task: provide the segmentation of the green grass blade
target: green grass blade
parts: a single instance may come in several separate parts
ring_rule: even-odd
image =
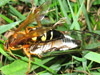
[[[11,0],[0,0],[0,7],[3,6],[9,2]]]
[[[72,56],[73,58],[81,62],[87,60],[85,58],[81,58],[74,56]]]
[[[14,27],[20,23],[22,21],[19,21],[5,25],[0,26],[0,34],[1,34]]]
[[[1,68],[1,71],[6,75],[27,75],[25,73],[27,72],[28,64],[28,63],[21,60],[17,60],[12,63],[5,66]]]
[[[100,57],[100,54],[99,54],[95,52],[90,52],[88,53],[84,56],[84,57],[89,60],[94,61],[98,63],[100,63],[100,59],[99,61]]]
[[[65,9],[64,8],[64,7],[61,0],[58,0],[61,7],[61,9],[64,15],[65,18],[66,16],[66,20],[69,26],[70,24],[71,26],[71,22],[70,19],[69,19]]]
[[[4,45],[0,44],[0,53],[7,57],[9,60],[14,60],[11,56],[7,54],[8,53],[4,51],[3,46]]]
[[[0,14],[0,18],[1,17],[9,23],[12,23],[13,21],[2,14]]]
[[[92,32],[91,24],[90,23],[88,15],[86,9],[85,5],[83,5],[82,10],[86,20],[89,31]],[[78,0],[80,1],[80,6],[82,2],[82,0]]]
[[[44,65],[39,62],[35,61],[36,62],[31,62],[37,65],[42,67],[47,70],[53,74],[56,74],[56,72],[52,69]]]
[[[31,62],[33,65],[32,70],[33,70],[41,66],[42,67],[47,70],[53,74],[56,74],[56,72],[50,68],[44,65],[42,65],[53,59],[55,58],[53,57],[49,58],[45,59],[47,60],[42,60],[38,58],[34,58],[35,61],[31,61]],[[29,61],[28,60],[27,58],[22,58],[24,57],[20,58],[25,61]],[[34,65],[35,65],[35,66],[34,67]],[[36,65],[37,65],[37,66],[36,67]]]
[[[53,59],[54,59],[54,57],[50,57],[48,58],[47,58],[41,61],[39,61],[41,59],[37,58],[34,58],[36,62],[36,59],[38,61],[42,64],[44,64],[48,62]],[[36,65],[33,65],[31,70],[34,70],[38,68],[40,66]]]
[[[78,23],[78,26],[75,25],[75,21],[77,21],[81,11],[84,4],[84,0],[82,1],[82,3],[78,11],[77,16],[73,17],[73,19],[75,19],[70,28],[72,30],[74,27],[74,25],[77,31],[77,29],[80,30],[80,27]],[[78,28],[77,28],[78,27]]]
[[[74,19],[74,24],[73,24],[76,29],[76,30],[80,30],[80,27],[77,20],[76,16],[75,16],[71,6],[69,0],[67,0],[69,7],[72,15],[73,21]]]
[[[57,72],[61,69],[61,63],[65,61],[65,59],[63,59],[59,60],[61,61],[57,60],[56,63],[52,64],[49,68],[50,68]],[[45,75],[46,74],[51,75],[51,73],[48,73],[47,70],[37,73],[40,75]]]
[[[94,42],[96,43],[92,43],[85,46],[85,49],[91,49],[98,48],[100,46],[100,42]]]
[[[10,12],[17,16],[22,20],[26,19],[26,17],[24,16],[12,6],[10,5],[9,4]]]

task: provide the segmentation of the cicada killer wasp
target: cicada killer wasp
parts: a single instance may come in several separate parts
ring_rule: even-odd
[[[22,22],[18,28],[14,33],[14,34],[10,36],[6,42],[5,41],[4,47],[7,52],[8,50],[10,54],[14,57],[15,57],[11,51],[12,50],[16,50],[23,49],[23,50],[28,58],[29,58],[29,62],[28,71],[25,73],[28,74],[30,70],[31,56],[31,55],[35,55],[39,57],[41,57],[43,53],[48,52],[46,51],[51,51],[59,49],[60,50],[66,50],[74,48],[78,46],[78,45],[74,39],[69,36],[65,35],[61,32],[57,30],[53,29],[51,28],[53,27],[42,27],[40,22],[40,18],[41,20],[44,16],[46,11],[48,11],[50,3],[51,3],[51,0],[48,0],[48,1],[44,3],[38,7],[33,10],[28,16],[25,20],[25,21]],[[37,23],[37,26],[31,27],[27,27],[27,25],[35,21],[36,19]],[[26,28],[25,31],[21,31],[21,30],[23,27]]]

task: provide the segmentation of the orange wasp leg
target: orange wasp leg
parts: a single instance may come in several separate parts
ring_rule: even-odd
[[[54,43],[52,40],[51,49],[53,47]]]
[[[13,56],[14,58],[18,58],[11,52],[10,47],[7,48],[8,43],[7,42],[9,41],[7,40],[4,45],[5,52],[6,51],[8,51],[12,57]]]
[[[39,19],[39,16],[37,14],[36,18],[36,22],[37,20],[38,27],[41,27],[41,23]]]
[[[30,71],[31,59],[31,54],[29,52],[29,45],[24,45],[23,48],[24,51],[28,58],[29,58],[28,69],[26,73],[26,75],[28,75],[29,71]]]
[[[42,58],[42,55],[39,55],[31,53],[29,54],[39,57],[37,58]]]
[[[37,26],[33,26],[35,27],[27,27],[25,32],[28,33],[29,33],[29,29],[34,29],[39,27]]]
[[[17,57],[12,53],[10,49],[8,49],[8,52],[12,55],[10,56],[14,56],[13,57],[18,59],[18,57]]]

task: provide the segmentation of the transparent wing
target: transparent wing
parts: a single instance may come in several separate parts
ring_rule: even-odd
[[[43,18],[47,12],[51,3],[51,0],[48,0],[48,1],[44,3],[32,11],[25,20],[26,21],[23,21],[15,32],[16,35],[16,31],[17,32],[23,28],[24,27],[25,29],[27,25],[35,21],[36,20],[38,25],[41,27],[40,20],[43,19]]]

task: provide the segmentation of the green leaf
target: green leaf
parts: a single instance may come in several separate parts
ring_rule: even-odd
[[[100,75],[100,73],[98,72],[94,72],[96,71],[92,72],[91,71],[91,75]]]
[[[9,60],[14,60],[11,56],[7,54],[8,53],[4,51],[3,46],[4,45],[0,44],[0,53],[7,57]]]
[[[1,34],[14,27],[20,23],[22,21],[19,21],[5,25],[0,26],[0,34]]]
[[[66,20],[68,23],[69,26],[71,24],[71,22],[66,12],[66,9],[65,9],[61,0],[58,0],[62,11],[64,15],[65,18],[66,16]]]
[[[94,30],[96,31],[92,31],[95,33],[100,35],[100,30]]]
[[[31,61],[32,65],[31,71],[35,70],[36,69],[41,66],[42,67],[52,73],[55,74],[55,71],[48,67],[44,65],[42,65],[53,59],[55,58],[53,57],[47,58],[42,60],[38,58],[35,58],[34,56],[34,60],[36,61]],[[28,62],[28,58],[24,57],[21,57],[21,59],[27,62]]]
[[[100,5],[100,0],[94,0],[93,5]]]
[[[36,62],[31,62],[33,63],[44,68],[45,69],[54,74],[56,74],[56,72],[52,69],[42,64],[40,63],[42,62],[34,61]]]
[[[65,59],[61,59],[59,62],[59,60],[55,61],[57,62],[53,64],[48,68],[50,68],[57,72],[59,71],[61,67],[61,63],[65,61]],[[52,74],[47,72],[49,71],[46,70],[44,71],[43,71],[37,74],[42,75],[47,75],[45,74],[50,75]]]
[[[11,0],[0,0],[0,7],[3,6],[9,2]]]
[[[100,42],[94,42],[96,43],[92,43],[85,46],[85,49],[92,49],[96,48],[100,46]]]
[[[22,20],[26,19],[26,17],[24,16],[12,6],[10,5],[9,4],[10,12],[17,16]]]
[[[100,57],[100,54],[99,54],[95,52],[90,52],[88,53],[84,56],[84,57],[89,60],[94,61],[98,63],[100,63],[100,59],[99,61]]]
[[[28,63],[21,60],[17,60],[12,63],[5,66],[1,68],[1,71],[6,75],[25,75],[25,74],[27,71],[28,67]]]
[[[86,20],[88,28],[89,31],[92,32],[92,30],[89,18],[88,13],[87,13],[85,5],[83,5],[82,10]],[[82,2],[82,0],[78,0],[80,1],[80,6]],[[83,1],[84,1],[85,0],[83,0]]]
[[[0,18],[1,17],[9,23],[12,23],[13,21],[2,14],[0,14]]]
[[[59,55],[70,54],[70,53],[81,52],[83,50],[79,49],[70,49],[72,50],[60,51],[55,51],[47,52],[47,53],[42,56],[44,57],[50,56]]]
[[[85,61],[85,58],[81,58],[74,56],[72,56],[73,58],[77,60],[83,62],[81,61]]]
[[[19,0],[23,2],[29,3],[32,1],[30,0]]]
[[[72,17],[74,21],[74,25],[76,28],[76,30],[80,30],[80,27],[78,22],[76,16],[75,16],[70,3],[69,0],[67,0],[70,10],[71,11]]]
[[[71,7],[70,6],[71,14],[72,12],[74,22],[72,24],[70,28],[72,30],[75,26],[76,30],[80,30],[80,27],[77,21],[81,11],[84,4],[84,0],[83,0],[81,5],[80,6],[79,10],[78,11],[77,16],[74,16],[74,14]],[[69,5],[70,5],[70,4],[69,3]]]

